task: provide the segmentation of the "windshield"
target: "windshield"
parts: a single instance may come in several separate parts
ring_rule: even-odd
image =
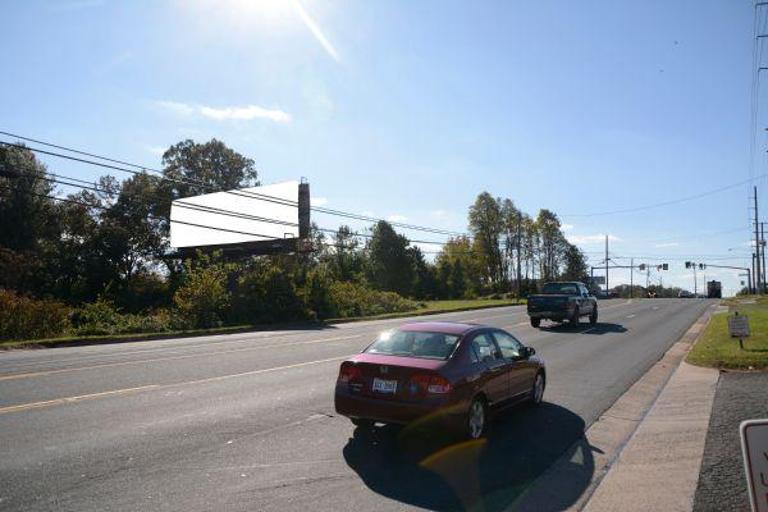
[[[433,332],[395,330],[382,333],[376,341],[364,351],[369,353],[393,355],[411,357],[417,357],[441,359],[447,359],[452,353],[460,336]]]
[[[542,294],[555,294],[578,295],[579,293],[578,286],[574,284],[570,283],[547,283],[543,288]]]

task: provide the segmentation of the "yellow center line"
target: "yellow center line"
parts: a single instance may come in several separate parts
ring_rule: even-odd
[[[214,377],[168,384],[153,384],[130,388],[125,388],[90,394],[59,398],[45,401],[14,405],[0,408],[0,415],[4,414],[65,404],[75,403],[87,400],[151,390],[158,390],[190,385],[208,383],[284,370],[342,360],[357,354],[351,354],[337,357],[282,366]]]
[[[0,376],[0,381],[20,379],[89,370],[112,367],[141,364],[153,362],[183,359],[223,354],[251,351],[274,347],[285,347],[345,340],[359,337],[363,335],[352,335],[346,336],[291,343],[280,343],[261,345],[250,347],[217,351],[209,351],[184,355],[128,361],[124,361],[71,368],[67,368],[5,375]]]

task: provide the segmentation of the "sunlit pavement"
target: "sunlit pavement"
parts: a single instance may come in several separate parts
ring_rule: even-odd
[[[457,313],[429,317],[487,323],[509,329],[548,360],[549,382],[541,408],[519,407],[499,416],[487,439],[469,444],[428,429],[378,428],[372,432],[355,431],[349,421],[334,414],[332,392],[340,359],[363,348],[381,330],[401,323],[403,319],[349,324],[319,330],[245,334],[112,345],[0,353],[0,435],[3,440],[0,462],[0,509],[19,510],[398,510],[406,508],[503,510],[574,443],[593,422],[677,340],[711,302],[698,300],[601,300],[598,326],[530,328],[522,306]],[[583,474],[590,476],[588,455],[580,463]]]

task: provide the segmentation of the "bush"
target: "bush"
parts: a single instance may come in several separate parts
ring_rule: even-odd
[[[186,265],[186,275],[183,283],[176,292],[173,298],[179,325],[186,328],[208,328],[222,325],[230,305],[230,296],[227,286],[228,269],[226,265],[216,262],[209,258],[200,256],[199,262],[194,264],[189,261]]]
[[[309,272],[305,290],[305,302],[308,308],[312,310],[318,319],[332,318],[338,315],[337,307],[333,300],[331,289],[333,281],[329,273],[319,267]]]
[[[20,340],[53,337],[66,335],[70,328],[69,316],[71,310],[62,303],[45,300],[37,300],[21,296],[7,290],[0,289],[0,339],[7,340]]]
[[[297,291],[291,274],[275,265],[259,262],[237,279],[237,288],[234,299],[233,313],[236,321],[254,324],[281,321],[301,320],[311,317],[310,312],[306,309],[305,302]]]
[[[393,292],[380,292],[355,283],[347,282],[334,282],[330,288],[330,298],[335,311],[335,315],[340,318],[360,316],[367,316],[415,310],[419,305],[415,302],[404,298]]]
[[[76,334],[81,335],[104,335],[125,334],[149,332],[160,332],[170,330],[172,324],[170,314],[163,310],[153,313],[140,315],[134,314],[123,314],[118,311],[112,302],[100,297],[97,301],[83,306],[74,313],[72,318]]]

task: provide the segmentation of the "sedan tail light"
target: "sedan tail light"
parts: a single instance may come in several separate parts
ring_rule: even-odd
[[[362,376],[362,369],[352,363],[342,363],[339,374],[338,379],[341,382],[349,382],[355,380],[359,380]]]
[[[446,379],[440,375],[424,373],[420,373],[412,376],[410,380],[410,387],[412,394],[422,394],[426,393],[433,394],[444,394],[450,392],[452,388],[451,383]]]

